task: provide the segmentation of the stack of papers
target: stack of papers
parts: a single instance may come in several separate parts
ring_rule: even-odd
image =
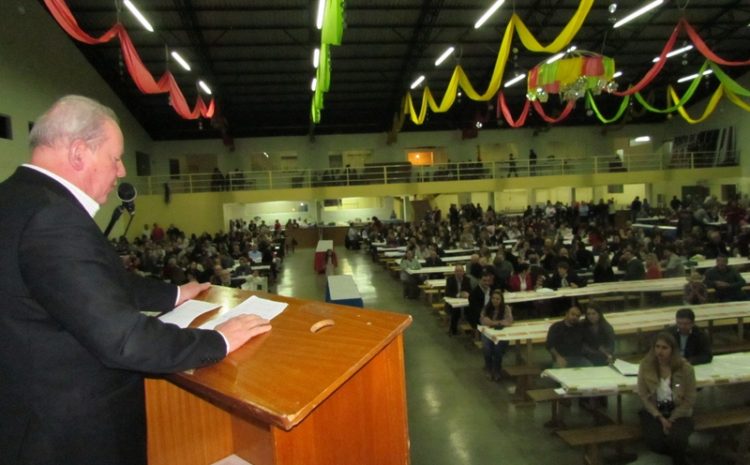
[[[286,308],[288,304],[283,302],[278,302],[253,296],[251,296],[225,314],[200,326],[201,329],[213,329],[218,325],[233,317],[244,314],[254,314],[266,319],[270,320],[277,316]],[[205,313],[217,309],[220,305],[208,302],[193,300],[189,300],[173,310],[159,317],[162,322],[175,324],[183,328],[187,328],[194,319]]]

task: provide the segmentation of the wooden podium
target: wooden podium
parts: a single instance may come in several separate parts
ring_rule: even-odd
[[[254,465],[393,465],[409,463],[409,444],[404,375],[403,332],[411,323],[411,316],[296,299],[255,292],[261,297],[289,303],[285,311],[273,320],[272,331],[251,341],[216,365],[196,370],[191,374],[183,373],[146,381],[146,399],[148,422],[148,453],[150,465],[207,465],[234,453]],[[223,304],[221,309],[196,322],[201,323],[235,306],[254,293],[228,288],[214,287],[200,299]],[[335,324],[313,333],[310,327],[323,320],[332,320]]]

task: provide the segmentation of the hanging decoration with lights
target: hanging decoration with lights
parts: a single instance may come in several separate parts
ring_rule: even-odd
[[[593,0],[582,0],[570,21],[555,39],[549,44],[545,46],[539,43],[516,13],[511,16],[505,31],[496,60],[494,69],[487,90],[481,94],[476,91],[460,65],[455,68],[440,104],[435,101],[429,88],[425,86],[419,113],[417,114],[411,95],[408,91],[403,99],[402,111],[398,120],[394,120],[394,128],[402,126],[405,115],[409,114],[413,124],[422,125],[427,115],[428,106],[434,113],[440,113],[448,111],[455,101],[459,86],[468,98],[478,101],[486,101],[492,99],[499,90],[510,52],[513,37],[516,30],[522,43],[527,50],[544,53],[556,53],[566,47],[577,34],[593,5]]]
[[[117,37],[120,42],[123,60],[127,69],[137,88],[144,94],[153,94],[168,93],[170,104],[178,115],[185,119],[211,118],[215,111],[215,103],[213,97],[207,106],[200,95],[197,99],[196,106],[191,110],[172,73],[167,71],[156,81],[142,61],[124,26],[119,22],[98,38],[89,35],[80,28],[75,18],[64,0],[44,0],[47,7],[60,26],[72,37],[81,42],[91,45],[106,43]]]
[[[546,102],[550,94],[558,94],[562,100],[570,102],[584,97],[588,91],[598,96],[603,91],[611,93],[617,89],[617,83],[612,79],[615,72],[615,61],[611,58],[590,52],[575,50],[564,57],[553,61],[546,61],[534,67],[529,71],[527,82],[528,89],[527,96],[528,100]]]
[[[685,18],[681,18],[673,30],[658,58],[644,76],[635,84],[622,91],[618,90],[612,78],[615,70],[614,62],[611,58],[589,53],[582,53],[551,63],[544,63],[534,68],[527,77],[528,97],[518,119],[514,119],[502,92],[498,92],[509,54],[514,31],[517,30],[522,42],[528,50],[555,53],[570,43],[579,30],[591,7],[588,2],[580,2],[577,12],[559,36],[545,48],[539,44],[515,13],[506,28],[487,91],[482,94],[477,93],[460,65],[456,67],[440,103],[435,100],[429,87],[425,87],[418,113],[410,93],[406,93],[401,106],[402,110],[394,119],[388,141],[395,140],[395,134],[400,131],[408,114],[415,125],[424,124],[428,109],[436,113],[445,112],[454,104],[459,87],[471,100],[484,101],[497,93],[497,117],[502,116],[510,127],[516,128],[524,126],[531,107],[529,100],[533,102],[534,109],[546,122],[559,122],[569,115],[572,108],[571,103],[585,96],[587,105],[602,123],[609,124],[618,121],[630,107],[633,96],[648,111],[660,113],[671,113],[676,111],[690,123],[705,120],[715,109],[723,95],[742,109],[750,112],[750,104],[743,101],[740,97],[750,97],[750,93],[728,77],[718,66],[750,66],[750,60],[730,61],[716,55],[707,45]],[[660,74],[683,29],[698,51],[708,59],[683,96],[679,97],[672,87],[668,88],[668,103],[665,109],[654,108],[640,93]],[[712,97],[702,117],[695,119],[689,116],[683,107],[692,99],[708,65],[722,84]],[[593,97],[603,91],[623,98],[614,116],[610,118],[603,117]],[[557,94],[569,104],[557,118],[549,118],[538,103],[547,101],[550,93]]]
[[[321,34],[320,57],[315,80],[316,83],[311,105],[311,121],[316,124],[320,122],[321,118],[321,111],[324,107],[324,94],[329,91],[330,87],[331,66],[330,51],[330,46],[340,45],[343,37],[344,21],[344,0],[320,0],[324,2],[324,13]]]

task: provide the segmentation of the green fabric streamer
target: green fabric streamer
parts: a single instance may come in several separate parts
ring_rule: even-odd
[[[728,90],[734,94],[745,97],[750,97],[750,90],[743,87],[725,73],[723,71],[719,66],[719,65],[713,62],[710,62],[710,66],[716,76],[721,83]]]
[[[622,101],[616,113],[612,118],[608,119],[601,114],[590,91],[587,91],[586,95],[588,104],[595,114],[600,121],[605,124],[610,124],[615,122],[621,118],[624,113],[627,109],[630,101],[630,95],[626,96]]]
[[[679,102],[676,102],[673,106],[663,109],[659,109],[650,104],[640,93],[636,93],[635,96],[636,100],[645,108],[650,112],[664,114],[673,112],[687,104],[693,96],[697,89],[702,79],[703,75],[702,73],[708,68],[710,62],[707,59],[701,67],[696,78],[691,83],[688,89]]]
[[[316,73],[317,85],[312,99],[310,116],[313,123],[318,124],[321,119],[321,111],[324,107],[324,94],[329,91],[331,80],[331,72],[332,66],[330,52],[330,45],[340,45],[343,37],[344,21],[344,12],[345,0],[326,0],[326,3],[321,34],[320,59],[318,68]]]

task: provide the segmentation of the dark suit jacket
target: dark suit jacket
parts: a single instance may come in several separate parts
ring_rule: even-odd
[[[712,352],[711,345],[708,337],[702,329],[695,325],[687,338],[684,353],[684,357],[692,365],[706,364],[711,362],[713,357]],[[676,326],[671,326],[669,329],[677,342],[680,347],[680,335]]]
[[[471,284],[468,275],[464,275],[461,283],[458,283],[455,275],[451,275],[446,278],[446,286],[445,295],[448,297],[457,297],[459,292],[464,292],[471,293]]]
[[[562,286],[561,277],[556,271],[550,278],[545,281],[545,287],[555,290],[558,289]],[[575,283],[579,287],[584,287],[587,285],[587,281],[581,278],[575,273],[569,270],[566,278],[569,284]]]
[[[145,464],[145,418],[142,373],[176,372],[213,363],[224,357],[227,348],[218,332],[193,329],[184,330],[138,313],[142,309],[166,311],[174,306],[177,286],[138,277],[126,272],[117,253],[78,201],[58,182],[29,168],[22,167],[0,185],[0,289],[0,456],[1,464]]]

